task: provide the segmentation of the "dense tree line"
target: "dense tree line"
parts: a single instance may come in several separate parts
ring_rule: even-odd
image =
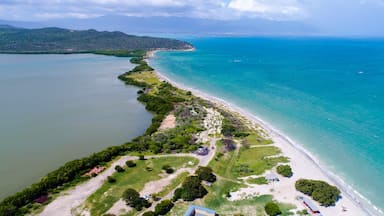
[[[130,50],[172,49],[187,49],[193,47],[188,43],[173,39],[149,37],[145,37],[130,35],[117,31],[113,32],[90,30],[73,30],[58,28],[26,29],[18,28],[10,28],[0,27],[0,52],[15,53],[60,53],[97,52],[101,54],[110,54],[111,51]],[[119,56],[127,56],[125,52],[121,52],[116,55]]]
[[[295,186],[297,190],[305,194],[310,196],[315,200],[319,202],[322,206],[326,206],[326,207],[335,205],[335,204],[340,197],[340,190],[336,187],[328,184],[327,182],[316,180],[301,179],[297,181],[296,180]]]
[[[48,174],[44,177],[37,183],[34,184],[20,192],[19,192],[12,196],[5,198],[0,204],[0,215],[23,215],[24,213],[20,208],[29,203],[30,203],[34,200],[58,187],[70,182],[76,179],[80,179],[82,175],[92,168],[101,163],[110,161],[117,156],[123,154],[127,149],[123,146],[114,146],[84,158],[75,160],[68,162],[58,169]],[[13,214],[8,214],[11,212]]]

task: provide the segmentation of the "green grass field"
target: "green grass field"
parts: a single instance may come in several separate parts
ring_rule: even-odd
[[[284,163],[289,162],[288,158],[281,156],[276,156],[282,153],[280,149],[274,146],[263,146],[261,147],[251,148],[247,149],[243,148],[241,149],[236,162],[235,166],[232,167],[232,174],[237,177],[243,176],[254,175],[259,175],[263,174],[266,170],[270,170],[279,163]]]
[[[114,173],[113,176],[117,181],[114,183],[105,182],[96,192],[89,197],[86,201],[85,207],[91,211],[91,215],[101,215],[109,210],[113,205],[116,202],[121,198],[124,191],[128,188],[133,188],[138,191],[139,191],[144,187],[145,183],[152,181],[157,180],[161,178],[159,174],[163,172],[162,166],[168,164],[177,169],[183,166],[187,166],[188,161],[193,161],[195,165],[198,161],[194,158],[188,157],[163,157],[159,158],[155,158],[142,161],[138,160],[137,162],[137,166],[133,168],[129,168],[125,167],[125,172],[119,173]],[[150,167],[154,170],[148,172],[145,167]]]
[[[257,184],[259,185],[268,184],[268,180],[264,177],[259,177],[255,178],[251,178],[247,179],[247,182],[251,184]]]
[[[269,139],[266,139],[262,137],[257,133],[252,133],[254,134],[251,134],[245,138],[248,145],[251,146],[264,145],[268,145],[273,143],[273,141]]]

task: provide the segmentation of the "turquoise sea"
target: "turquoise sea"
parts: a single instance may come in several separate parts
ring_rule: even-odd
[[[80,55],[7,55],[1,54],[0,60],[0,200],[6,196],[19,191],[38,180],[49,172],[57,168],[70,160],[83,157],[112,145],[119,145],[143,133],[150,124],[151,116],[136,99],[137,88],[126,86],[117,79],[118,75],[133,68],[128,59],[84,54]]]
[[[155,68],[173,80],[223,99],[238,106],[259,117],[299,144],[303,146],[325,165],[330,171],[338,176],[377,207],[384,209],[384,133],[384,40],[373,39],[297,38],[187,38],[197,49],[192,52],[173,51],[157,53],[150,62]]]

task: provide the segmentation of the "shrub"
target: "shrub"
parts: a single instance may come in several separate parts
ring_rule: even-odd
[[[335,205],[336,201],[340,198],[340,191],[337,187],[330,185],[326,182],[317,180],[299,179],[295,184],[296,189],[301,192],[307,195],[312,197],[315,200],[319,202],[322,206],[326,206],[326,207]]]
[[[202,198],[203,197],[208,193],[206,189],[201,185],[201,180],[196,176],[190,176],[186,178],[182,184],[181,193],[180,199],[181,198],[186,201],[192,201],[198,198]]]
[[[17,210],[18,209],[14,206],[10,205],[1,205],[0,208],[0,215],[3,216],[14,216],[16,214]]]
[[[136,163],[130,160],[126,161],[127,168],[128,167],[130,167],[131,168],[136,166]]]
[[[108,176],[107,179],[108,182],[111,183],[115,183],[116,181],[116,179],[114,177],[110,176]]]
[[[169,165],[165,165],[161,168],[166,171],[167,174],[170,174],[174,172],[174,169]]]
[[[139,155],[139,160],[145,160],[145,156],[143,155]]]
[[[122,199],[126,202],[126,204],[134,208],[138,211],[141,211],[143,207],[147,207],[146,208],[150,207],[151,204],[146,200],[140,197],[140,194],[135,190],[131,188],[128,188],[128,189],[124,191]]]
[[[264,208],[266,213],[270,216],[276,216],[281,214],[282,213],[277,204],[273,202],[270,202],[266,204]]]
[[[125,171],[121,166],[117,165],[116,164],[115,169],[117,172],[124,172]]]
[[[204,167],[200,166],[199,167],[196,171],[195,173],[201,181],[202,180],[210,182],[214,182],[216,181],[216,177],[213,173],[213,172],[212,168],[208,167]]]
[[[163,201],[156,205],[155,210],[155,215],[164,215],[168,213],[173,207],[174,205],[171,200],[163,200]]]
[[[276,172],[285,177],[291,177],[293,175],[291,167],[288,165],[279,165],[276,170],[278,171]]]
[[[176,201],[181,198],[183,191],[183,189],[181,188],[177,188],[174,192],[172,200],[175,202]]]
[[[147,211],[149,212],[146,212],[142,215],[145,216],[156,216],[155,212],[151,211]]]

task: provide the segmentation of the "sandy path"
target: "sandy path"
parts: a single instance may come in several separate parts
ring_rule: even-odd
[[[59,197],[45,207],[42,213],[38,215],[45,216],[71,216],[71,210],[76,207],[82,204],[87,198],[89,196],[97,190],[104,183],[108,176],[112,175],[115,171],[114,167],[117,165],[123,166],[127,160],[135,160],[139,157],[129,156],[123,156],[112,164],[111,166],[97,176],[75,187],[74,189],[64,192],[65,195]]]
[[[143,196],[149,194],[155,194],[161,192],[166,186],[170,184],[172,180],[173,180],[180,174],[187,171],[191,174],[193,174],[195,170],[196,169],[188,168],[182,168],[180,169],[179,169],[174,173],[163,178],[158,180],[149,182],[145,184],[144,188],[140,191],[140,195]],[[119,215],[123,213],[129,212],[132,208],[126,205],[126,203],[121,199],[115,203],[107,212],[107,213],[117,215]],[[155,203],[151,205],[155,206]]]
[[[62,195],[47,205],[44,209],[39,215],[44,216],[69,216],[73,215],[72,210],[83,204],[88,197],[101,187],[106,180],[108,176],[112,175],[115,171],[114,167],[117,165],[124,166],[127,160],[137,160],[139,157],[131,156],[123,156],[112,164],[111,166],[97,176],[83,183],[68,191],[64,191]],[[182,153],[180,154],[155,155],[151,156],[147,156],[147,158],[170,157],[190,157],[197,158],[199,161],[198,166],[206,166],[213,157],[215,152],[216,151],[210,151],[210,154],[204,156],[200,156],[193,154]],[[83,214],[89,214],[88,212],[84,211]],[[120,208],[117,205],[117,212]],[[211,145],[214,143],[212,141]]]

